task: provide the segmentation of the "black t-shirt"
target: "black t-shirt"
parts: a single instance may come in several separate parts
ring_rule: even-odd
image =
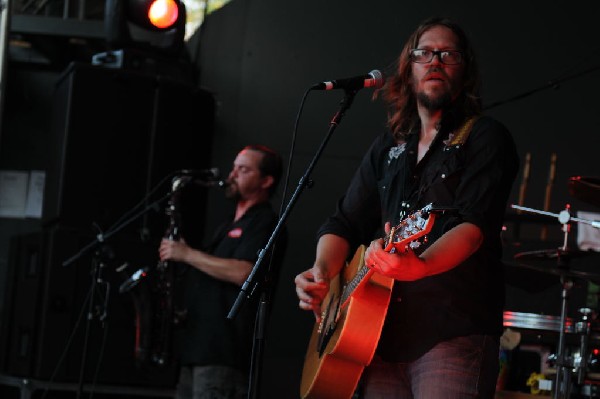
[[[411,212],[428,204],[455,209],[437,218],[428,237],[427,244],[418,249],[423,250],[451,228],[463,222],[473,223],[483,231],[484,239],[480,249],[461,264],[449,271],[412,282],[395,282],[391,300],[377,351],[384,359],[392,361],[407,361],[414,360],[442,340],[470,334],[500,334],[502,330],[502,313],[504,301],[504,290],[500,236],[507,200],[518,169],[518,157],[513,139],[505,127],[489,117],[480,117],[474,125],[466,142],[459,145],[451,145],[453,130],[442,126],[424,159],[416,164],[418,136],[415,131],[403,142],[397,143],[388,132],[377,137],[363,159],[345,195],[338,203],[336,212],[322,226],[318,235],[330,233],[346,238],[354,248],[382,235],[383,225],[388,220],[395,226],[401,219],[401,211],[407,211],[403,203],[407,203]]]
[[[216,279],[192,267],[188,267],[184,276],[184,300],[188,314],[185,323],[180,332],[180,360],[183,365],[219,365],[233,367],[246,371],[249,364],[251,351],[256,301],[255,294],[250,302],[248,300],[232,320],[226,319],[240,291],[240,287],[234,284]],[[259,251],[265,247],[277,223],[278,218],[268,203],[262,203],[251,208],[236,222],[226,222],[217,230],[207,252],[219,257],[246,260],[254,263],[258,258]],[[281,254],[285,247],[285,233],[276,244],[277,254]],[[266,269],[270,260],[266,256],[261,269]],[[280,255],[276,255],[273,265],[277,268]]]

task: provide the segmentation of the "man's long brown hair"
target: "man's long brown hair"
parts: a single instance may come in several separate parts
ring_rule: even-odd
[[[471,43],[462,28],[450,19],[443,17],[434,17],[423,21],[408,39],[397,61],[396,73],[389,78],[382,89],[382,97],[388,105],[388,125],[395,137],[401,138],[420,124],[417,108],[416,94],[413,90],[410,51],[416,48],[422,35],[428,30],[435,26],[445,26],[454,32],[458,39],[458,50],[462,52],[464,67],[463,87],[459,96],[454,102],[452,107],[459,110],[463,117],[480,114],[482,106],[481,99],[479,95],[480,85],[480,79],[479,70]]]

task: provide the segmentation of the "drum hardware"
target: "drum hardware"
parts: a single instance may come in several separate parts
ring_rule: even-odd
[[[567,319],[567,307],[569,292],[573,286],[572,275],[569,270],[570,260],[570,255],[574,252],[568,248],[568,237],[572,221],[589,224],[596,228],[600,228],[600,222],[579,218],[572,217],[570,213],[570,206],[567,204],[564,210],[557,214],[546,211],[542,211],[513,204],[511,207],[518,210],[540,214],[557,218],[562,225],[563,237],[563,245],[554,251],[557,262],[558,273],[562,285],[561,296],[561,303],[559,341],[556,356],[556,375],[553,395],[553,399],[569,398],[571,393],[571,377],[575,365],[573,359],[567,359],[565,351],[565,330]],[[584,330],[581,334],[581,345],[587,352],[587,340],[589,336],[589,327],[583,327],[587,322],[587,314],[586,321],[579,327]],[[587,353],[581,352],[579,357],[587,360]],[[577,360],[577,372],[582,364],[581,360]],[[580,378],[578,373],[578,382]]]
[[[504,375],[503,386],[509,386],[514,389],[529,387],[532,394],[542,394],[546,391],[550,392],[557,372],[557,355],[556,351],[545,337],[559,332],[558,317],[554,316],[505,311],[504,316],[505,336],[507,332],[523,334],[522,338],[518,336],[518,342],[507,348],[501,339],[501,349],[505,348],[511,351],[517,348],[519,353],[534,353],[539,355],[540,362],[538,366],[530,369],[531,373],[528,378],[526,364],[520,363],[519,374],[512,374],[511,369],[516,366],[511,363],[515,360],[507,354],[504,368],[509,370]],[[565,362],[570,368],[576,379],[569,391],[572,398],[600,398],[600,350],[597,346],[600,338],[594,333],[595,329],[593,321],[596,317],[595,312],[589,308],[580,308],[577,312],[581,315],[579,320],[568,320],[566,331],[568,338],[565,353]],[[531,357],[524,357],[525,361],[531,361]],[[526,381],[525,386],[519,385]]]
[[[584,397],[585,398],[598,398],[600,394],[600,390],[597,384],[589,383],[587,383],[583,385],[579,391],[580,395]]]
[[[565,241],[569,232],[567,231],[565,232],[565,228],[570,229],[569,221],[574,221],[578,223],[588,224],[595,228],[600,228],[600,221],[597,221],[581,218],[571,216],[570,211],[570,206],[568,203],[564,209],[558,214],[546,211],[542,211],[531,208],[521,206],[512,204],[511,208],[523,211],[535,213],[542,215],[556,217],[563,226],[563,231],[565,234]],[[566,240],[563,244],[563,249],[567,251]]]
[[[596,380],[600,380],[600,349],[594,348],[590,350],[588,366],[588,378]]]
[[[575,364],[577,371],[577,384],[583,384],[587,372],[587,368],[589,361],[589,355],[588,351],[591,326],[590,316],[592,315],[592,309],[588,308],[580,308],[579,312],[582,316],[580,321],[575,324],[575,332],[580,335],[580,346],[579,350],[580,354],[579,359],[579,364]]]
[[[577,311],[581,314],[581,319],[572,325],[571,331],[566,331],[578,335],[578,345],[572,346],[571,350],[564,354],[566,362],[578,375],[578,384],[582,384],[586,376],[591,358],[591,354],[589,351],[589,346],[591,327],[591,316],[593,312],[590,308],[581,308]],[[557,361],[557,353],[553,353],[548,356],[549,367],[555,366]]]

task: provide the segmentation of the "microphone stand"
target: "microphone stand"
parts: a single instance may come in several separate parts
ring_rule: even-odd
[[[87,359],[90,335],[91,333],[91,323],[94,316],[94,306],[95,294],[98,284],[102,283],[101,276],[102,270],[105,266],[100,254],[98,253],[101,251],[97,251],[93,260],[92,260],[91,283],[87,314],[84,337],[84,348],[80,364],[79,380],[77,392],[77,399],[81,398],[87,364]],[[103,322],[107,315],[107,311],[108,307],[106,302],[110,293],[107,288],[105,302],[99,319]]]
[[[169,197],[170,193],[149,204],[145,207],[124,221],[119,225],[104,234],[97,234],[96,239],[89,243],[79,250],[79,252],[63,262],[63,266],[68,266],[74,262],[100,243],[104,242],[115,234],[120,231],[131,223],[136,219],[141,216],[147,212],[151,209],[155,209],[158,205]]]
[[[310,185],[310,175],[333,133],[341,121],[345,113],[350,107],[358,90],[346,90],[338,111],[331,120],[328,132],[300,180],[297,186],[268,241],[265,247],[260,250],[258,258],[251,272],[241,288],[237,298],[230,310],[227,319],[234,319],[247,299],[250,299],[260,283],[255,281],[257,274],[262,275],[259,271],[261,270],[265,254],[273,251],[275,243],[285,222],[303,190]],[[255,330],[255,340],[253,346],[250,370],[250,380],[248,394],[248,399],[257,399],[259,392],[259,363],[262,359],[264,335],[267,317],[269,294],[263,290],[257,312]]]
[[[95,259],[92,262],[92,278],[89,297],[88,312],[86,320],[84,340],[80,368],[79,380],[77,392],[77,399],[81,398],[82,393],[89,347],[89,336],[91,329],[91,324],[93,317],[93,310],[95,294],[100,277],[101,269],[103,266],[101,260]],[[95,240],[85,246],[75,255],[63,262],[63,266],[68,266],[84,255],[93,248],[104,242],[136,219],[144,214],[149,210],[156,207],[156,206],[171,195],[169,193],[141,210],[105,234],[98,234]],[[105,309],[108,307],[105,303]],[[101,317],[106,317],[106,314]]]

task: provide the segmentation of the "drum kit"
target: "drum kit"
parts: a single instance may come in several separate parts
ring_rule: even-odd
[[[586,219],[572,216],[568,205],[558,214],[517,205],[510,206],[518,211],[537,214],[556,218],[562,226],[562,246],[557,249],[522,252],[514,255],[514,260],[519,267],[552,275],[559,279],[561,285],[560,304],[560,316],[554,316],[508,311],[504,312],[504,325],[507,331],[547,331],[552,333],[554,338],[558,333],[558,343],[553,347],[554,353],[549,350],[543,350],[538,353],[545,364],[543,376],[535,381],[536,394],[541,390],[551,394],[556,399],[575,397],[588,398],[600,398],[600,362],[599,351],[593,344],[596,340],[600,340],[600,333],[596,332],[597,316],[596,311],[589,307],[578,308],[578,315],[576,319],[568,317],[568,304],[570,291],[577,279],[600,284],[600,264],[598,274],[571,269],[571,261],[576,258],[589,256],[598,252],[575,250],[567,247],[571,224],[575,223],[588,225],[595,229],[600,229],[600,221]],[[600,207],[600,178],[576,176],[569,179],[569,194],[575,198],[589,204]],[[555,265],[551,268],[535,265],[538,260],[550,260]],[[507,335],[503,339],[510,341],[511,337]]]

